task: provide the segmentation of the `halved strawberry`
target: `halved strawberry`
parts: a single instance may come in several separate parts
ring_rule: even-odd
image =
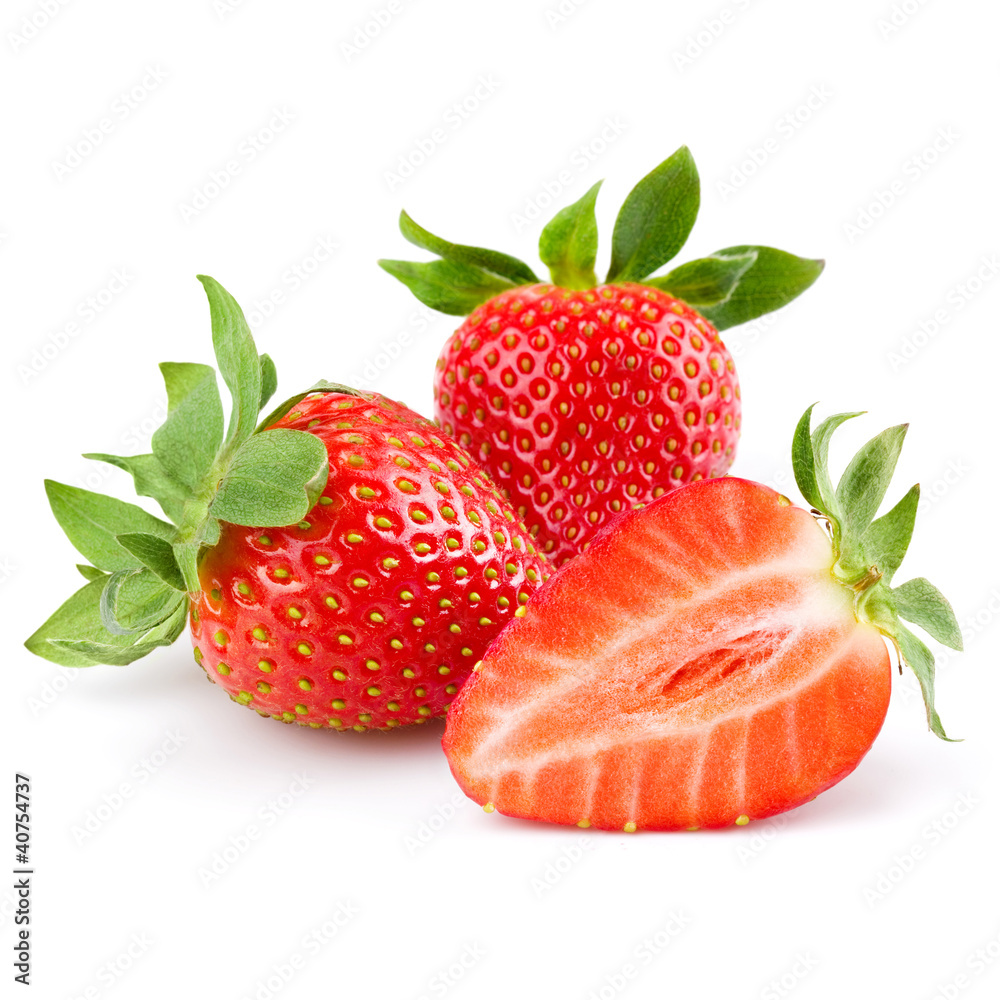
[[[921,680],[932,730],[947,739],[933,706],[933,655],[898,619],[903,616],[954,648],[962,646],[952,609],[936,589],[923,578],[889,586],[910,540],[919,492],[915,486],[891,512],[873,522],[898,456],[906,427],[889,428],[856,455],[835,492],[825,469],[829,434],[850,414],[829,418],[810,436],[810,408],[797,430],[794,457],[800,490],[828,521],[830,534],[807,512],[764,485],[734,478],[697,482],[623,515],[538,592],[494,642],[451,708],[444,744],[453,772],[467,794],[491,811],[552,822],[621,830],[718,827],[773,815],[808,801],[850,773],[871,746],[885,718],[890,690],[889,638]]]

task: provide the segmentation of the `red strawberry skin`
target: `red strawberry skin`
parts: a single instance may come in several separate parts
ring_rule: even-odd
[[[622,516],[583,554],[563,568],[498,638],[450,710],[444,744],[454,775],[468,795],[481,804],[513,816],[614,830],[712,828],[769,816],[806,802],[850,773],[869,749],[884,722],[890,691],[890,658],[880,630],[855,618],[851,592],[833,577],[831,542],[812,516],[761,484],[728,478],[694,484]]]
[[[436,412],[443,428],[471,452],[507,494],[540,546],[557,565],[584,549],[596,532],[616,515],[686,483],[723,476],[732,463],[740,427],[740,393],[733,360],[714,327],[688,305],[650,286],[624,282],[578,291],[543,284],[519,287],[494,297],[473,312],[451,338],[439,357],[435,381]]]
[[[308,431],[325,442],[331,463],[325,493],[299,526],[257,529],[224,524],[220,542],[205,554],[199,567],[202,591],[192,603],[190,623],[196,658],[210,679],[261,715],[318,728],[389,728],[442,715],[491,640],[542,580],[546,565],[505,500],[459,446],[442,437],[437,426],[384,397],[327,393],[308,397],[272,426]]]

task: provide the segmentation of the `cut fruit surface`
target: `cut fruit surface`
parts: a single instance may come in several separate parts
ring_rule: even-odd
[[[501,633],[450,709],[444,745],[456,778],[470,797],[508,815],[617,830],[716,827],[771,815],[807,801],[851,772],[870,747],[884,720],[890,692],[890,656],[880,629],[855,617],[853,592],[834,576],[831,540],[813,517],[763,485],[730,478],[694,483],[624,515],[528,602],[524,614]]]

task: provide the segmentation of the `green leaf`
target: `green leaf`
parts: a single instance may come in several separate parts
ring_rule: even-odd
[[[527,264],[507,254],[473,246],[454,244],[435,236],[417,224],[406,212],[401,211],[399,225],[403,236],[411,243],[448,261],[481,269],[508,280],[516,285],[537,283],[539,279]]]
[[[918,577],[910,580],[892,590],[896,611],[903,618],[921,627],[936,640],[953,649],[960,651],[964,647],[960,628],[951,605],[936,587],[924,578]]]
[[[602,182],[598,181],[575,203],[561,210],[543,229],[539,244],[540,258],[549,268],[553,283],[565,288],[584,289],[596,286],[597,280],[594,269],[598,246],[598,230],[595,212],[595,204]]]
[[[723,303],[728,299],[744,274],[750,269],[756,260],[756,252],[752,251],[742,255],[726,256],[715,255],[691,261],[674,269],[665,276],[647,279],[644,283],[662,290],[698,309]]]
[[[842,513],[829,473],[828,453],[830,441],[834,431],[849,419],[862,415],[864,411],[838,414],[825,418],[812,434],[812,443],[815,462],[816,483],[823,504],[818,508],[840,519]]]
[[[253,339],[240,306],[228,292],[210,276],[198,275],[209,301],[215,353],[219,370],[232,396],[233,408],[226,440],[229,445],[237,446],[250,437],[255,428],[262,397],[262,378],[261,365]]]
[[[816,465],[811,434],[811,415],[816,404],[812,404],[805,412],[798,422],[793,438],[792,455],[793,472],[797,485],[805,500],[814,508],[825,512],[823,499],[819,491],[816,472]]]
[[[171,545],[168,541],[157,536],[143,533],[131,533],[116,536],[116,541],[140,560],[141,564],[150,570],[161,580],[169,586],[178,591],[184,592],[186,588]]]
[[[81,575],[88,581],[102,580],[107,578],[108,574],[94,567],[84,564],[77,564],[77,568]]]
[[[882,574],[882,581],[888,586],[902,562],[911,540],[920,494],[920,485],[914,485],[900,501],[887,513],[870,524],[862,538],[862,544],[869,563],[877,567]]]
[[[124,666],[144,657],[159,647],[170,645],[177,636],[173,638],[155,642],[139,643],[123,646],[118,646],[86,640],[52,640],[51,645],[68,656],[74,656],[85,662],[71,665],[90,665],[101,664]],[[181,617],[181,631],[183,631],[183,617]]]
[[[842,512],[842,520],[854,535],[859,536],[868,528],[882,501],[890,483],[906,433],[907,425],[903,424],[886,429],[866,443],[852,459],[836,487],[836,499]]]
[[[118,571],[109,578],[102,593],[100,609],[102,624],[112,635],[134,635],[147,632],[170,616],[183,599],[176,589],[169,586],[147,568]]]
[[[210,366],[182,363],[162,363],[160,367],[168,392],[168,417],[152,438],[152,451],[168,477],[196,491],[212,466],[223,438],[224,416],[214,370]]]
[[[700,201],[700,184],[697,170],[689,150],[684,145],[640,181],[627,197],[617,217],[612,238],[612,256],[607,281],[641,281],[677,254],[686,241],[697,217]]]
[[[497,294],[516,286],[511,283],[481,268],[446,260],[419,263],[383,259],[378,262],[380,266],[407,286],[419,300],[429,307],[450,315],[464,316]]]
[[[929,727],[941,739],[952,741],[946,734],[935,706],[934,682],[935,678],[935,664],[933,655],[926,645],[904,626],[899,624],[896,637],[902,657],[917,677],[924,699]]]
[[[743,323],[780,308],[798,296],[814,283],[823,269],[825,261],[803,258],[772,248],[753,245],[742,245],[727,248],[716,252],[715,256],[738,257],[754,251],[757,255],[756,261],[742,276],[729,298],[719,305],[709,306],[702,310],[703,315],[720,331]]]
[[[269,355],[263,353],[260,357],[261,379],[261,395],[258,412],[262,409],[273,396],[277,388],[277,374],[275,364]]]
[[[65,601],[24,644],[33,653],[60,665],[70,667],[83,667],[110,661],[93,655],[91,645],[118,650],[134,647],[135,637],[116,636],[108,632],[101,622],[100,601],[108,579],[103,577],[87,584]],[[140,639],[160,645],[170,644],[183,630],[186,615],[186,602],[169,618]],[[109,652],[108,656],[121,654]]]
[[[184,505],[190,494],[189,490],[169,477],[156,457],[150,454],[127,457],[114,456],[100,453],[88,453],[82,457],[108,463],[129,473],[133,477],[136,494],[154,498],[167,516],[178,526],[182,521]]]
[[[217,519],[240,525],[260,527],[289,525],[300,521],[314,504],[325,486],[329,467],[328,453],[322,441],[307,432],[278,428],[257,433],[237,451],[208,511]]]
[[[89,562],[99,569],[112,572],[139,566],[138,560],[117,542],[116,536],[123,533],[141,532],[172,540],[177,531],[173,526],[154,517],[137,506],[100,494],[46,480],[45,487],[55,517],[74,546]]]

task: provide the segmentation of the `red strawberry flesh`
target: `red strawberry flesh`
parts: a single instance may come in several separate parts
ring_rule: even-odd
[[[762,485],[729,478],[692,485],[625,515],[528,602],[525,616],[504,629],[450,711],[444,744],[455,776],[470,797],[509,815],[618,830],[717,827],[772,815],[807,801],[851,772],[866,753],[882,725],[889,699],[890,659],[880,630],[855,618],[851,592],[832,576],[831,541],[813,517]]]

